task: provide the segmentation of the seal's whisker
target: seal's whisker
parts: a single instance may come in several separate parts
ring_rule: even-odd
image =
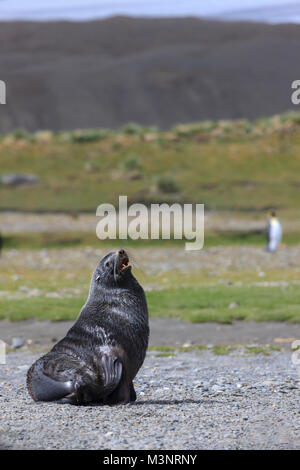
[[[137,257],[132,253],[131,249],[126,249],[126,251],[127,253],[131,264],[136,267],[139,268],[140,262],[139,262]]]
[[[141,265],[141,263],[137,257],[132,253],[130,249],[128,249],[126,250],[129,257],[130,263],[135,269],[143,275],[145,276],[146,274],[144,269]]]

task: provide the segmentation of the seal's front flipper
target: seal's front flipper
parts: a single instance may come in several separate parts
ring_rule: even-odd
[[[122,381],[118,386],[109,396],[105,398],[104,403],[104,404],[111,405],[123,404],[127,404],[131,401],[135,401],[131,399],[131,395],[130,386],[124,381]]]
[[[134,382],[131,382],[130,387],[130,401],[132,402],[136,401],[136,397],[137,398],[133,383]]]
[[[103,396],[107,396],[111,394],[117,387],[122,378],[123,366],[122,362],[119,358],[112,355],[103,355],[101,359],[101,363],[103,371]]]
[[[45,375],[43,371],[42,365],[37,361],[29,370],[27,376],[27,386],[31,396],[36,401],[54,401],[62,398],[68,395],[74,391],[74,389],[72,381],[59,382]]]

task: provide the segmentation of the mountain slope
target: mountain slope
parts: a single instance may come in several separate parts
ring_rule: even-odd
[[[198,20],[194,18],[172,19],[137,19],[122,17],[117,17],[104,20],[83,23],[65,22],[16,22],[0,24],[0,78],[7,82],[7,105],[0,107],[0,132],[6,132],[21,127],[31,131],[43,128],[56,130],[63,129],[98,127],[118,127],[127,122],[134,121],[147,125],[153,124],[166,128],[176,123],[205,119],[250,118],[277,113],[293,108],[290,98],[292,81],[300,78],[299,50],[300,46],[300,25],[269,25],[250,23],[236,23]]]

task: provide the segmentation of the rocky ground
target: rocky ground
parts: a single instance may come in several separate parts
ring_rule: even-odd
[[[25,385],[26,372],[30,365],[65,334],[73,322],[65,321],[56,322],[29,320],[17,322],[0,321],[0,339],[10,347],[14,345],[22,346],[6,355],[6,364],[0,364],[0,448],[9,449],[300,449],[300,399],[299,395],[300,375],[300,358],[291,352],[291,344],[300,338],[300,323],[248,322],[237,321],[230,325],[210,323],[185,323],[175,318],[151,318],[150,346],[165,346],[159,351],[150,350],[135,382],[138,399],[136,403],[124,406],[108,407],[95,406],[79,407],[49,403],[35,404],[28,394]],[[143,286],[148,290],[162,288],[157,276],[175,272],[183,278],[185,273],[191,273],[190,283],[198,276],[200,285],[207,283],[228,283],[283,287],[299,283],[300,246],[288,246],[273,256],[256,246],[219,246],[191,253],[175,247],[156,250],[141,247],[132,254],[134,269],[139,268]],[[30,297],[69,297],[82,296],[87,292],[89,277],[97,261],[108,249],[97,248],[26,250],[6,250],[1,257],[0,299],[26,299]],[[50,231],[52,227],[63,231],[72,226],[72,230],[95,229],[95,217],[81,215],[77,218],[55,215],[39,216],[27,215],[1,214],[0,222],[13,231]],[[267,355],[259,347],[255,355],[242,346],[224,355],[216,355],[213,345],[250,345],[271,345]],[[209,349],[191,350],[188,346],[185,353],[177,350],[181,346],[202,345]],[[225,219],[208,219],[212,227],[218,227]],[[176,351],[168,351],[166,346],[175,346]],[[53,283],[57,277],[63,281]],[[150,277],[143,278],[143,273]]]
[[[179,353],[170,357],[159,357],[152,350],[147,357],[143,367],[136,378],[135,383],[138,399],[134,404],[113,407],[103,406],[78,407],[51,403],[34,403],[28,394],[24,384],[27,369],[39,355],[22,352],[10,353],[7,357],[7,364],[0,366],[1,383],[0,390],[1,418],[0,431],[1,447],[5,449],[196,449],[300,449],[300,434],[299,429],[300,407],[299,386],[300,364],[293,364],[291,353],[274,351],[269,356],[261,355],[250,356],[238,350],[223,356],[217,356],[209,351]]]
[[[186,273],[196,273],[202,270],[209,271],[209,277],[214,277],[221,273],[227,274],[228,270],[243,271],[247,270],[256,272],[258,276],[258,282],[265,284],[264,278],[266,269],[278,272],[283,269],[292,269],[299,273],[300,257],[300,246],[288,247],[281,249],[274,256],[259,247],[251,246],[222,246],[205,248],[199,251],[186,252],[183,244],[181,249],[173,247],[157,249],[150,248],[126,249],[134,268],[147,275],[154,275],[171,271],[176,271],[181,274]],[[111,249],[115,251],[116,247],[106,247],[101,248],[83,247],[74,249],[68,248],[33,250],[21,250],[11,249],[2,254],[1,267],[5,269],[10,268],[16,271],[22,271],[26,265],[26,269],[57,271],[70,270],[93,270],[98,261]],[[22,275],[18,277],[22,279]]]

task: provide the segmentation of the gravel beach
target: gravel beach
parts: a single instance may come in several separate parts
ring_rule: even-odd
[[[300,364],[293,364],[290,352],[274,351],[269,355],[258,354],[250,355],[242,351],[236,351],[220,356],[206,350],[195,352],[182,352],[172,356],[159,356],[153,351],[149,352],[144,364],[135,381],[138,400],[134,404],[113,407],[103,406],[92,406],[80,407],[50,403],[34,403],[26,391],[25,380],[27,368],[41,355],[20,351],[7,354],[7,364],[0,366],[0,402],[1,406],[0,445],[1,449],[156,449],[300,449],[300,398],[299,394]]]
[[[6,365],[0,365],[0,449],[106,449],[110,450],[217,449],[300,449],[300,365],[292,362],[291,344],[300,338],[300,323],[235,321],[231,324],[201,323],[186,323],[176,318],[151,318],[150,320],[150,346],[172,347],[179,349],[184,345],[201,345],[209,349],[172,353],[150,350],[135,382],[137,402],[123,406],[91,406],[79,407],[49,403],[34,403],[26,390],[26,373],[31,364],[64,335],[73,323],[69,321],[50,322],[31,319],[15,322],[5,319],[0,321],[0,337],[10,348],[18,342],[25,345],[6,355]],[[252,285],[266,287],[285,288],[290,285],[299,285],[300,246],[287,246],[273,256],[256,246],[216,246],[192,254],[174,247],[159,249],[141,248],[134,252],[135,269],[139,269],[138,278],[147,291],[161,288],[160,282],[143,282],[144,273],[152,276],[171,273],[201,275],[208,285],[229,285],[230,275],[235,273],[235,286]],[[6,250],[1,256],[0,299],[23,300],[46,297],[61,299],[84,296],[87,292],[88,282],[77,274],[92,272],[96,262],[108,249],[87,247],[34,250]],[[78,219],[54,214],[47,216],[33,215],[1,214],[0,221],[11,232],[60,230],[64,232],[70,227],[79,231],[94,230],[96,216],[81,215]],[[270,345],[267,355],[250,353],[242,346],[224,355],[216,355],[212,345],[250,345]],[[50,289],[45,281],[38,288],[30,283],[31,275],[35,280],[38,272],[44,280],[62,278],[62,284]],[[217,215],[207,219],[212,228],[222,227],[224,220]],[[246,224],[229,218],[226,228],[242,230]],[[255,221],[251,229],[259,229],[261,222]],[[281,273],[268,280],[269,273]],[[280,351],[272,350],[280,346]]]

